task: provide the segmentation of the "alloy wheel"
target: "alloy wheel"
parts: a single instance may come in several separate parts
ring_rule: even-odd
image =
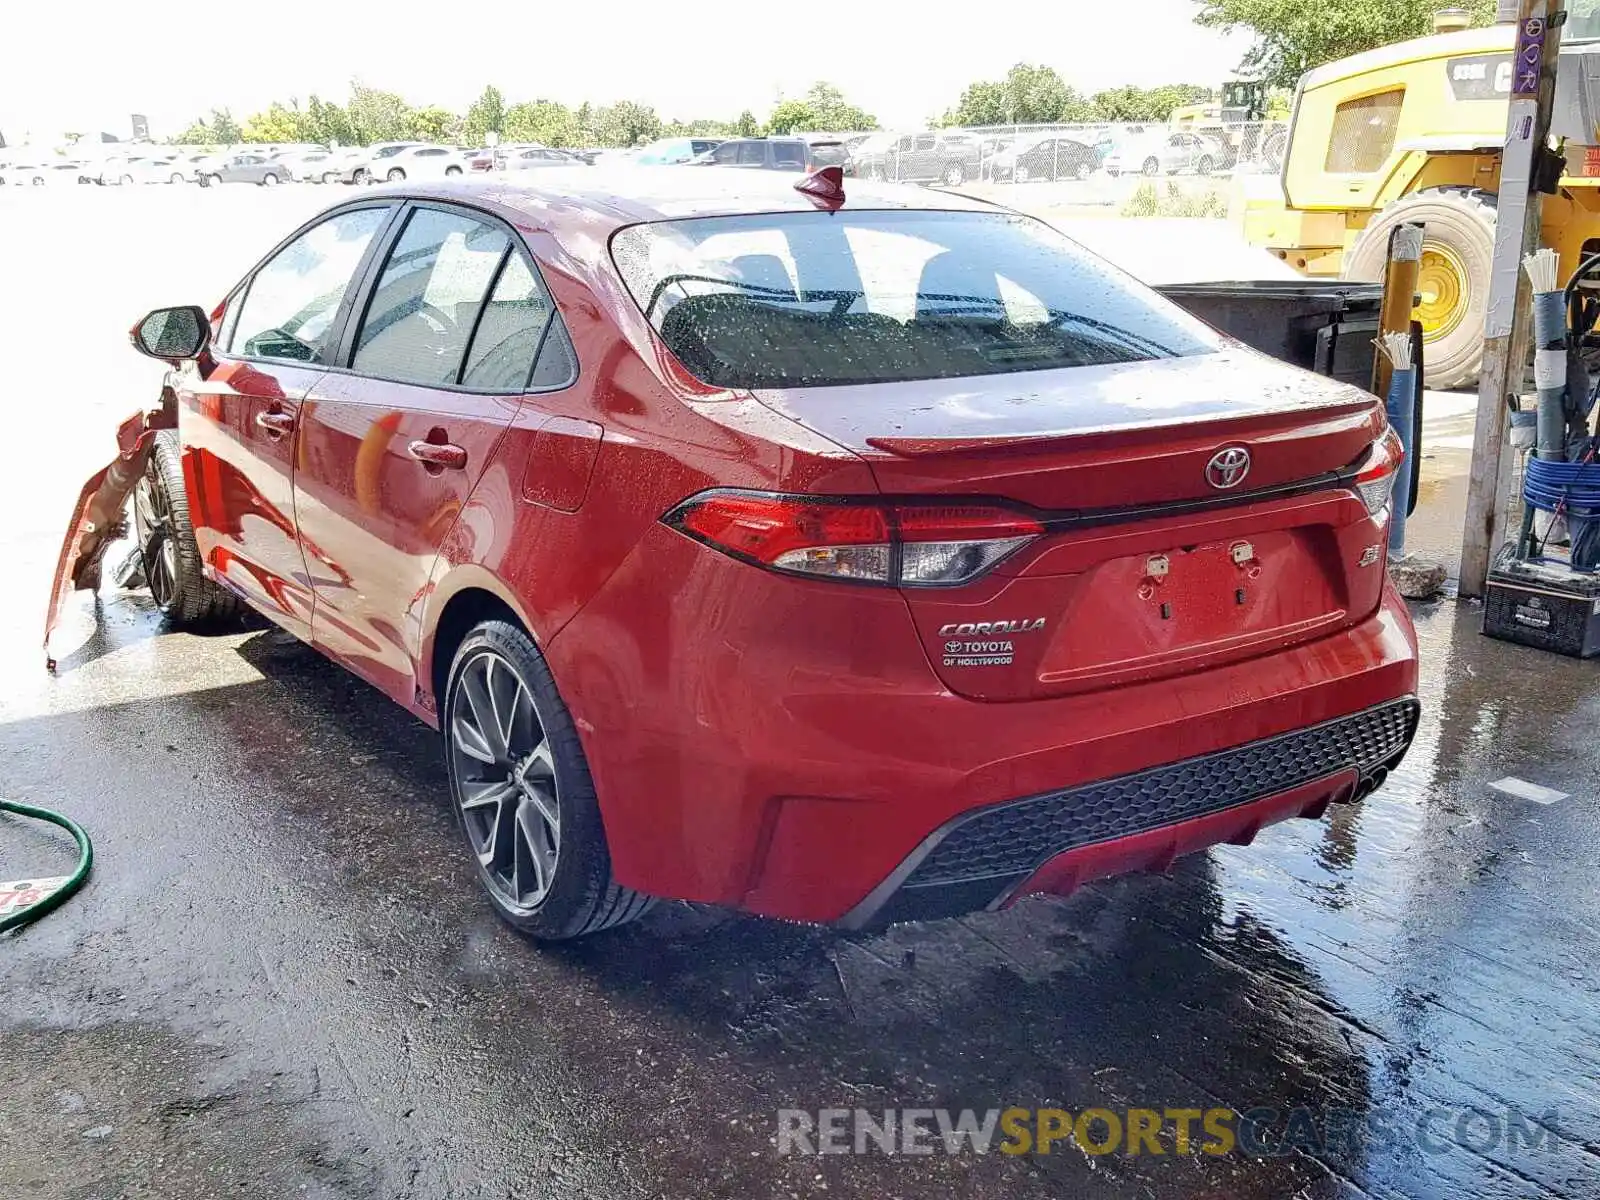
[[[156,464],[153,458],[135,489],[133,500],[136,539],[144,569],[146,583],[156,604],[164,610],[176,600],[178,588],[178,559],[170,503],[164,487],[156,474]]]
[[[523,912],[537,907],[548,896],[559,861],[561,841],[560,793],[551,746],[535,706],[533,690],[514,665],[500,653],[486,647],[461,665],[449,703],[451,770],[461,822],[487,885],[507,906]]]

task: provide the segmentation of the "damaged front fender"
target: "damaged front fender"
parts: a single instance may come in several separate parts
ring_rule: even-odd
[[[56,664],[50,653],[50,639],[61,618],[68,597],[77,590],[99,587],[103,556],[109,544],[119,536],[123,526],[122,515],[129,496],[145,468],[157,431],[176,427],[176,399],[170,387],[163,386],[161,407],[132,415],[119,425],[116,436],[118,455],[112,462],[89,478],[80,491],[58,561],[46,617],[44,645],[48,670],[55,670]]]

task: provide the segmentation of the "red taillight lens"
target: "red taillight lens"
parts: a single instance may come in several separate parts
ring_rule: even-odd
[[[1370,514],[1376,515],[1388,505],[1394,482],[1396,470],[1403,459],[1403,447],[1398,435],[1390,426],[1374,444],[1366,460],[1358,470],[1354,483]]]
[[[690,499],[665,517],[668,524],[714,548],[771,569],[813,576],[910,587],[954,586],[971,582],[1044,532],[1041,524],[1029,516],[996,506],[979,504],[903,504],[847,503],[759,493],[712,492]]]

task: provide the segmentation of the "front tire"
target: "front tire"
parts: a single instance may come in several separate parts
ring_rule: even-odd
[[[1197,174],[1203,176],[1208,176],[1212,174],[1214,170],[1214,160],[1208,155],[1201,157],[1197,164]]]
[[[444,174],[446,178],[459,176],[463,174],[462,168],[455,166],[450,166],[445,169]]]
[[[650,908],[652,898],[618,884],[612,879],[610,854],[590,771],[571,716],[539,651],[523,629],[505,620],[488,620],[474,627],[459,646],[451,668],[441,723],[453,803],[480,882],[497,914],[518,931],[541,940],[564,940],[587,935],[634,920]]]
[[[1401,198],[1378,214],[1362,233],[1346,261],[1344,274],[1347,279],[1377,282],[1383,278],[1390,232],[1402,222],[1421,223],[1425,228],[1418,290],[1424,299],[1417,312],[1423,326],[1425,345],[1424,367],[1426,387],[1441,390],[1475,382],[1481,370],[1485,319],[1497,218],[1496,197],[1487,191],[1463,188],[1425,191]]]
[[[132,497],[133,527],[148,587],[159,610],[176,627],[209,624],[238,618],[242,604],[233,594],[205,577],[191,522],[184,484],[179,437],[176,430],[162,430],[156,434],[149,458]]]
[[[262,178],[262,186],[269,188],[276,187],[280,182],[279,178],[276,174],[268,173]]]
[[[406,177],[406,173],[402,168],[396,167],[388,170],[386,176],[386,180],[392,183],[405,181]]]
[[[960,186],[965,180],[965,171],[963,165],[959,162],[951,162],[945,166],[941,177],[943,183],[947,186]]]
[[[1150,157],[1144,161],[1142,168],[1142,174],[1148,177],[1154,177],[1161,174],[1161,167],[1158,159],[1154,157]]]

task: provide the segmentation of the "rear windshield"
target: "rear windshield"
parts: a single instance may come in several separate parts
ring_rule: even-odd
[[[612,255],[628,289],[667,346],[694,375],[712,386],[742,388],[822,386],[986,375],[1192,355],[1218,349],[1218,339],[1207,327],[1039,221],[1009,213],[898,210],[817,212],[703,218],[630,226],[613,236]]]

